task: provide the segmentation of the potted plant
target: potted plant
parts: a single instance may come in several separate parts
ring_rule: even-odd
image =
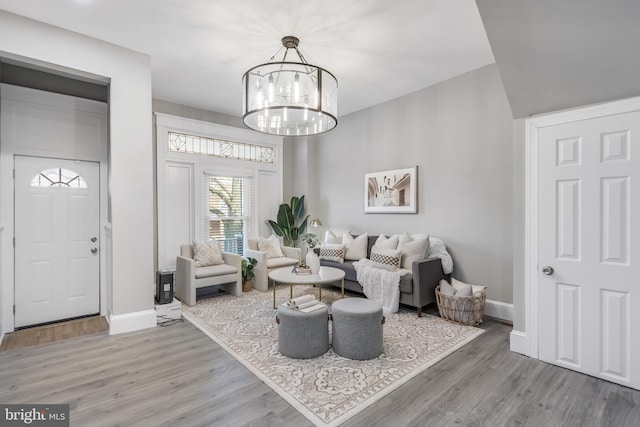
[[[241,271],[243,283],[243,292],[248,292],[252,290],[252,280],[255,274],[253,270],[257,262],[256,258],[250,257],[241,259]]]
[[[268,220],[268,222],[277,236],[283,237],[284,245],[293,247],[297,245],[299,237],[305,232],[309,215],[304,218],[305,210],[304,201],[305,197],[304,195],[299,198],[295,196],[291,198],[290,204],[284,203],[279,206],[276,221]],[[299,222],[303,217],[303,221]]]

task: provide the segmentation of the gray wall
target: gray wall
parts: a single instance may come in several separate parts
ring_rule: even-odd
[[[494,56],[500,70],[514,117],[521,118],[553,111],[640,95],[638,80],[640,68],[640,26],[637,21],[640,14],[640,0],[541,0],[529,1],[497,0],[475,0]]]
[[[497,67],[491,65],[380,105],[342,117],[337,128],[331,132],[311,138],[307,152],[309,164],[316,170],[316,177],[307,188],[311,196],[309,205],[315,207],[312,216],[321,218],[325,228],[349,228],[353,232],[385,233],[424,232],[443,239],[452,254],[455,264],[454,277],[464,281],[489,286],[488,298],[508,303],[513,302],[513,170],[513,120]],[[363,214],[364,173],[409,167],[418,165],[419,214]],[[294,179],[303,179],[305,172],[299,168]]]
[[[220,124],[235,127],[244,128],[241,117],[233,116],[209,111],[201,109],[178,104],[163,100],[154,98],[152,101],[152,106],[153,112],[155,112],[167,114]]]
[[[526,161],[525,154],[526,149],[525,144],[525,131],[526,119],[518,119],[513,121],[513,243],[513,295],[514,315],[513,322],[514,330],[525,332],[526,301],[524,285],[525,275],[524,273],[525,261],[525,165]]]

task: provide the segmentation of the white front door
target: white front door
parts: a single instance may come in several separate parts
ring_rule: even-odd
[[[95,162],[78,161],[22,156],[15,156],[15,180],[14,184],[15,206],[15,328],[99,313],[99,164]]]
[[[640,222],[640,185],[633,181],[640,179],[640,116],[640,112],[631,112],[540,128],[539,134],[539,185],[538,286],[539,358],[548,362],[640,390],[640,266]]]

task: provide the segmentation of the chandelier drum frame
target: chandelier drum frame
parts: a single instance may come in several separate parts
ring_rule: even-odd
[[[268,62],[252,67],[242,76],[243,92],[242,120],[245,126],[262,133],[285,136],[303,136],[323,133],[333,129],[337,124],[337,95],[338,85],[336,77],[324,68],[308,63],[297,47],[299,40],[293,36],[285,36],[281,41],[283,46],[271,58]],[[286,61],[289,49],[294,49],[301,62]],[[273,61],[283,48],[286,49],[281,61]]]

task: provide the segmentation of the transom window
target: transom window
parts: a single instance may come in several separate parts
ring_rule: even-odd
[[[40,171],[37,175],[32,178],[30,185],[32,187],[56,187],[82,189],[87,188],[86,182],[80,175],[73,171],[62,168],[51,168]]]
[[[204,137],[172,132],[168,132],[168,151],[175,152],[193,154],[252,161],[264,163],[274,163],[274,148],[269,146],[264,146]]]

